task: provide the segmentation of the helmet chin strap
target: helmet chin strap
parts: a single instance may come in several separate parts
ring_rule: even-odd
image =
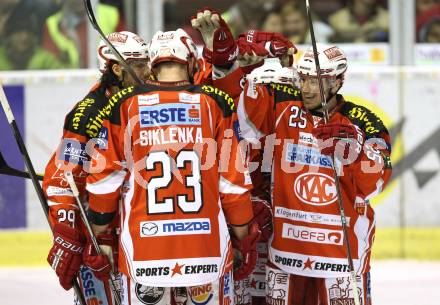
[[[119,89],[123,89],[124,87],[125,78],[127,73],[126,72],[123,68],[122,71],[122,79],[118,81],[117,85]]]

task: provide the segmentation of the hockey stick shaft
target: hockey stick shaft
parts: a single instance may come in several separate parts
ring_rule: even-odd
[[[96,19],[94,14],[92,5],[90,0],[83,0],[86,9],[87,15],[93,27],[98,33],[100,37],[105,43],[109,49],[113,52],[114,55],[118,58],[119,62],[126,70],[139,85],[143,85],[143,83],[134,71],[128,64],[126,61],[118,51],[107,38],[105,34],[102,31]]]
[[[24,178],[31,179],[31,177],[29,173],[25,171],[23,171],[13,168],[8,165],[1,152],[0,153],[0,174],[11,176]],[[40,181],[44,180],[43,179],[43,175],[39,174],[37,174],[37,179]]]
[[[344,243],[346,247],[347,257],[350,273],[351,283],[353,291],[353,296],[355,305],[360,305],[359,293],[357,288],[356,273],[355,274],[353,259],[351,253],[351,247],[348,234],[347,223],[345,212],[342,200],[342,196],[340,188],[340,183],[338,175],[336,168],[336,159],[334,156],[332,164],[333,174],[335,179],[335,183],[337,195],[337,200],[339,208],[344,238]],[[306,8],[309,26],[314,57],[320,92],[321,103],[324,113],[324,122],[328,123],[329,119],[329,115],[327,106],[327,102],[325,97],[323,84],[319,60],[319,55],[317,49],[316,41],[314,33],[314,30],[310,8],[309,0],[306,0]]]
[[[309,0],[306,0],[306,7],[310,33],[315,62],[319,86],[321,101],[324,113],[324,122],[327,123],[329,119],[329,115],[327,107],[327,101],[325,98],[324,90],[320,68],[319,58],[317,50],[316,41],[315,37],[313,24],[310,9]]]
[[[29,176],[32,181],[34,187],[49,224],[51,228],[48,216],[49,208],[45,197],[32,163],[17,125],[12,111],[6,96],[2,83],[0,83],[0,101],[4,112],[7,118],[9,124],[11,128],[15,139],[25,162],[26,168],[27,166]],[[85,299],[80,289],[80,287],[76,279],[73,280],[73,285],[75,292],[79,299],[81,305],[86,305]]]
[[[88,219],[83,205],[80,199],[78,189],[74,180],[72,172],[66,171],[64,174],[70,187],[74,197],[78,205],[81,217],[85,225],[95,250],[98,255],[102,255],[103,253],[98,243],[90,223]],[[110,278],[110,285],[113,292],[113,295],[117,305],[121,305],[122,303],[117,289],[113,280]]]

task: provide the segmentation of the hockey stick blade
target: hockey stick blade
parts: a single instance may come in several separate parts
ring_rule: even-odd
[[[8,165],[1,152],[0,153],[0,174],[11,176],[24,178],[31,179],[31,178],[28,172],[23,171],[13,168]],[[43,181],[43,175],[39,174],[37,174],[37,178],[39,181]]]
[[[143,83],[134,71],[127,63],[126,61],[118,51],[107,38],[106,36],[102,31],[96,19],[94,14],[92,5],[90,0],[83,0],[86,10],[89,19],[93,27],[98,33],[100,37],[105,43],[107,46],[113,53],[118,59],[120,64],[125,68],[132,77],[139,85],[143,85]]]

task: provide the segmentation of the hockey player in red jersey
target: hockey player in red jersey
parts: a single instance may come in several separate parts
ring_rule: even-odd
[[[354,304],[354,294],[350,287],[349,271],[339,208],[337,202],[338,198],[332,166],[334,157],[339,176],[341,196],[348,222],[348,236],[351,247],[361,304],[371,304],[369,281],[370,257],[375,228],[375,216],[368,200],[383,190],[391,174],[390,154],[391,150],[389,135],[381,120],[368,109],[345,100],[338,92],[343,85],[347,62],[344,52],[336,46],[319,45],[318,50],[325,95],[330,116],[329,122],[324,124],[315,64],[312,49],[306,51],[297,65],[297,71],[300,77],[301,89],[276,82],[270,85],[260,84],[252,75],[248,77],[238,109],[242,137],[254,142],[265,135],[274,135],[273,147],[272,180],[274,184],[272,207],[274,221],[274,232],[270,242],[268,266],[266,272],[266,304],[314,305],[319,304]],[[271,154],[264,157],[272,158]]]
[[[76,183],[80,191],[81,198],[85,203],[87,199],[85,189],[86,177],[92,165],[87,145],[95,143],[100,146],[103,142],[98,138],[105,137],[105,131],[100,132],[103,121],[110,111],[113,105],[109,103],[109,98],[120,90],[136,84],[131,76],[122,66],[116,57],[102,41],[98,48],[99,67],[101,72],[101,79],[81,101],[80,100],[65,118],[63,134],[57,150],[52,156],[45,169],[43,188],[49,204],[49,217],[54,230],[54,241],[64,240],[72,244],[73,248],[66,248],[64,243],[55,242],[48,255],[48,261],[58,276],[61,286],[67,290],[71,288],[73,278],[78,276],[80,285],[87,304],[98,304],[107,305],[112,304],[111,294],[107,283],[96,278],[89,267],[84,266],[84,260],[89,260],[83,250],[86,243],[85,230],[75,200],[64,175],[64,170],[72,171]],[[148,75],[148,54],[147,45],[140,36],[130,32],[116,32],[108,35],[109,40],[133,69],[140,79],[145,80]],[[106,233],[99,236],[100,242],[111,246],[116,244],[116,238],[113,225]]]
[[[252,270],[256,259],[255,245],[261,233],[255,225],[248,225],[253,216],[249,193],[250,181],[240,170],[242,158],[238,155],[238,143],[233,134],[231,121],[233,102],[224,92],[210,86],[197,86],[190,83],[195,67],[196,49],[192,41],[183,30],[156,33],[149,46],[151,69],[157,81],[148,81],[145,87],[133,88],[114,100],[115,106],[108,120],[104,121],[103,126],[107,131],[108,146],[106,150],[99,150],[100,156],[97,160],[103,167],[87,177],[87,189],[89,193],[89,212],[96,233],[107,229],[107,225],[117,211],[123,183],[127,180],[127,190],[122,194],[119,253],[119,269],[122,273],[123,304],[170,304],[171,294],[175,296],[187,294],[187,304],[231,304],[233,295],[232,282],[232,246],[241,258],[236,264],[235,274],[244,277]],[[233,238],[228,233],[228,224],[232,228]]]
[[[255,30],[251,30],[241,35],[237,41],[234,40],[228,26],[218,13],[209,9],[205,9],[198,12],[191,20],[193,27],[201,32],[204,42],[203,55],[206,61],[213,64],[213,83],[231,96],[237,105],[246,74],[250,73],[256,68],[262,65],[265,57],[274,57],[279,59],[285,68],[286,81],[292,81],[292,70],[288,68],[293,64],[293,56],[296,50],[293,44],[280,34],[263,32]],[[267,260],[267,243],[272,231],[272,218],[270,206],[270,178],[267,173],[263,174],[260,168],[250,170],[253,186],[251,192],[255,221],[259,224],[262,234],[257,245],[258,258],[256,266],[252,273],[244,279],[234,282],[235,298],[234,303],[240,305],[251,304],[265,304],[265,267]],[[247,159],[253,164],[258,163],[260,167],[262,156],[262,150],[253,149]],[[238,123],[234,129],[239,137]]]

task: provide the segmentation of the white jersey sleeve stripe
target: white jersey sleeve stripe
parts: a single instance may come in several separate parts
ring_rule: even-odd
[[[247,190],[247,189],[236,185],[232,183],[226,179],[224,177],[220,176],[219,185],[219,191],[220,193],[229,194],[243,194],[248,191]]]
[[[86,188],[90,193],[97,194],[108,194],[113,192],[117,190],[122,184],[127,173],[123,170],[118,170],[120,171],[115,171],[111,174],[105,178],[101,180],[94,183],[87,183]]]
[[[237,109],[237,114],[241,133],[241,137],[252,143],[257,143],[264,135],[263,133],[259,131],[249,118],[247,113],[246,112],[244,104],[244,100],[243,91],[240,96],[240,98]]]

